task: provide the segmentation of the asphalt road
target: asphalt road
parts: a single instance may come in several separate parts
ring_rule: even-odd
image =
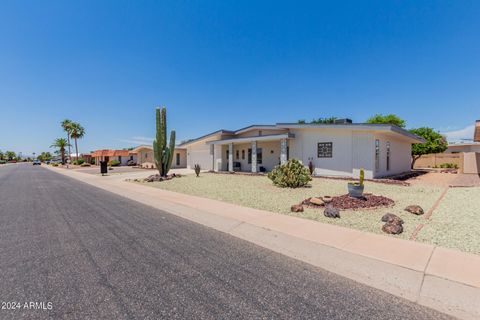
[[[18,164],[0,167],[0,300],[3,307],[8,307],[7,302],[18,302],[15,310],[0,309],[0,319],[295,319],[446,319],[447,317],[431,310],[262,248],[214,230],[100,190],[37,166]]]

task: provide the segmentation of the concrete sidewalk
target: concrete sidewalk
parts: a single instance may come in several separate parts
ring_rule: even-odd
[[[240,206],[219,201],[172,192],[123,181],[129,176],[123,174],[103,177],[60,168],[46,167],[51,170],[125,197],[151,206],[243,239],[269,249],[303,261],[365,284],[457,317],[467,319],[480,319],[480,256],[460,252],[430,245],[368,233],[313,221]]]

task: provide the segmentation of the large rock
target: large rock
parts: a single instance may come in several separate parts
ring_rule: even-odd
[[[339,210],[331,206],[327,206],[324,211],[324,216],[331,218],[340,218],[340,214]]]
[[[408,205],[404,210],[413,214],[418,215],[423,215],[424,213],[424,211],[420,206],[416,205]]]
[[[314,197],[310,198],[309,202],[312,204],[319,206],[323,206],[324,205],[324,201],[322,199]]]
[[[396,223],[386,223],[382,228],[383,231],[388,234],[399,234],[403,232],[403,228],[402,224]]]
[[[300,204],[295,204],[291,206],[291,211],[294,212],[303,212],[304,210],[303,206]]]
[[[391,223],[399,224],[403,224],[404,222],[401,218],[396,215],[391,213],[386,213],[381,219],[382,222]]]

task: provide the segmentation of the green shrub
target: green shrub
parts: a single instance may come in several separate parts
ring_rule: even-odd
[[[458,169],[458,165],[454,163],[442,163],[444,164],[440,164],[439,167],[442,168]]]
[[[112,167],[116,166],[119,166],[120,165],[120,161],[116,160],[111,160],[108,162],[108,166]]]
[[[75,165],[82,165],[85,161],[84,159],[80,158],[77,160],[72,161],[72,164]]]
[[[58,167],[58,163],[51,163],[52,166],[57,167]]]
[[[286,163],[275,167],[273,171],[268,174],[268,178],[272,181],[274,185],[281,187],[295,188],[302,187],[308,184],[312,179],[307,168],[301,163],[295,159],[291,159]]]
[[[82,162],[81,167],[89,167],[92,166],[88,163],[83,163]]]

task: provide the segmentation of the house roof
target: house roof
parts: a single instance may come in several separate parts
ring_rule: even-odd
[[[474,142],[480,142],[480,120],[477,120],[475,125],[474,138]]]
[[[397,126],[388,124],[376,124],[354,123],[330,124],[310,124],[288,123],[278,123],[274,125],[251,125],[234,131],[222,129],[185,142],[178,146],[185,147],[190,144],[218,134],[223,134],[236,135],[251,130],[260,129],[287,129],[294,128],[299,129],[303,128],[334,129],[353,129],[363,131],[371,131],[390,132],[398,134],[408,139],[413,143],[424,143],[425,139],[413,134],[406,130]],[[232,137],[228,140],[233,140],[237,138]]]
[[[103,157],[124,156],[129,156],[130,152],[129,150],[118,150],[104,149],[102,150],[97,150],[91,153],[91,156],[94,157]]]

